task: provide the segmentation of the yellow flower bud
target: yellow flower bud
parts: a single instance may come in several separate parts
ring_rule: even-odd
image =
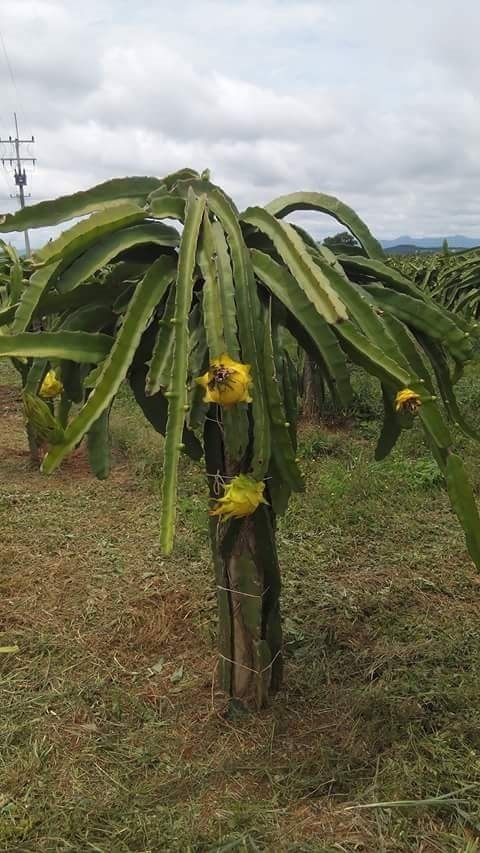
[[[403,413],[408,413],[414,415],[418,412],[418,410],[421,405],[421,399],[419,395],[411,389],[406,388],[396,393],[395,401],[395,411]]]
[[[225,352],[217,359],[213,359],[207,372],[202,376],[196,379],[197,384],[203,386],[205,390],[204,401],[217,403],[227,409],[240,402],[252,402],[249,392],[249,388],[252,382],[250,366],[233,360]]]
[[[40,388],[39,396],[48,399],[52,399],[62,393],[63,389],[63,384],[57,377],[55,371],[49,370],[44,378]]]
[[[218,500],[214,509],[210,511],[210,515],[219,516],[224,519],[244,517],[253,514],[261,503],[268,504],[263,495],[265,485],[263,481],[258,482],[251,477],[247,475],[240,474],[233,479],[225,489],[223,497]]]

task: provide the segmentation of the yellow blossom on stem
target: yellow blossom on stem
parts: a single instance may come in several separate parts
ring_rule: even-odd
[[[49,370],[44,378],[39,391],[39,396],[43,398],[52,399],[62,393],[63,389],[63,384],[57,377],[55,371]]]
[[[252,382],[250,370],[250,365],[244,364],[231,359],[227,353],[223,353],[218,359],[213,359],[207,372],[196,380],[197,384],[203,386],[205,390],[204,402],[217,403],[227,409],[240,402],[252,402],[249,392],[249,388]]]
[[[223,497],[218,500],[215,507],[210,511],[210,515],[219,516],[223,519],[238,518],[250,515],[254,513],[260,504],[267,504],[263,494],[265,486],[264,482],[254,480],[251,476],[241,474],[232,479],[232,480],[225,489]]]
[[[395,411],[402,413],[408,413],[414,415],[418,412],[418,410],[421,405],[421,399],[418,393],[409,388],[405,388],[397,393],[395,399]]]

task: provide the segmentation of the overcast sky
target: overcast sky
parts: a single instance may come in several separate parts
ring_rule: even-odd
[[[244,0],[16,0],[1,4],[0,29],[14,78],[13,82],[0,43],[0,136],[12,134],[12,110],[18,110],[21,135],[37,137],[32,148],[39,161],[30,179],[31,202],[77,190],[109,177],[131,174],[163,174],[182,166],[211,169],[213,178],[232,194],[240,207],[301,188],[330,192],[353,206],[380,239],[399,235],[430,236],[458,233],[479,237],[480,155],[480,2],[474,0]],[[0,168],[0,210],[13,210],[8,194],[14,190],[11,170]],[[318,236],[339,230],[317,215],[307,223]]]

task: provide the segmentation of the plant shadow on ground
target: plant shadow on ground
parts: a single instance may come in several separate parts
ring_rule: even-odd
[[[480,661],[479,580],[465,553],[462,535],[448,505],[442,483],[415,430],[405,435],[389,461],[373,463],[373,419],[348,429],[304,427],[299,454],[308,482],[306,495],[294,499],[278,530],[284,585],[286,684],[267,712],[233,721],[223,717],[223,699],[212,686],[215,668],[215,604],[206,527],[206,489],[200,472],[186,460],[183,464],[176,548],[172,558],[161,557],[158,545],[158,483],[162,465],[162,441],[139,416],[125,391],[114,408],[115,464],[108,482],[93,481],[81,449],[49,480],[29,470],[16,390],[3,372],[0,405],[2,419],[0,512],[2,534],[0,620],[0,646],[19,645],[17,654],[1,654],[0,850],[11,851],[300,851],[480,851]],[[462,381],[460,396],[475,421],[480,382],[478,371]],[[476,447],[461,440],[476,486],[480,481]],[[396,807],[361,808],[391,801],[407,803]]]

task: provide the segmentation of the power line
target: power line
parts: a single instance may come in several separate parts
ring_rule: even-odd
[[[31,157],[23,157],[21,153],[21,146],[35,142],[33,135],[30,139],[21,139],[19,135],[18,122],[16,113],[14,113],[15,132],[16,134],[14,138],[0,139],[0,144],[11,145],[10,156],[3,156],[0,158],[4,167],[6,162],[9,162],[11,167],[14,167],[14,177],[15,183],[18,188],[18,193],[10,196],[19,199],[21,209],[25,208],[25,193],[24,189],[27,184],[27,175],[24,163],[35,164],[35,158]],[[26,255],[30,257],[30,245],[28,232],[26,229],[24,233],[25,241]]]
[[[4,166],[1,171],[2,177],[4,181],[8,191],[10,198],[11,191],[11,187],[8,180],[6,173],[6,167]]]
[[[7,49],[4,37],[0,29],[0,43],[4,57],[6,66],[8,71],[13,89],[15,93],[17,103],[20,102],[20,97],[18,88],[12,66]]]
[[[30,139],[21,139],[18,127],[17,113],[20,102],[19,91],[3,34],[0,29],[0,44],[10,79],[14,96],[13,100],[17,109],[14,113],[15,138],[0,139],[0,144],[10,146],[10,155],[0,157],[3,167],[9,161],[10,167],[14,166],[14,181],[18,191],[11,194],[5,168],[1,170],[8,190],[10,198],[19,200],[21,210],[25,207],[25,188],[27,184],[27,175],[24,163],[28,163],[34,166],[36,161],[34,157],[23,156],[21,146],[28,145],[35,142],[33,135]],[[26,255],[30,257],[31,251],[28,230],[24,230]]]
[[[16,83],[11,64],[9,58],[2,32],[0,30],[0,40],[6,63],[11,79],[13,85],[16,90],[17,88]]]

